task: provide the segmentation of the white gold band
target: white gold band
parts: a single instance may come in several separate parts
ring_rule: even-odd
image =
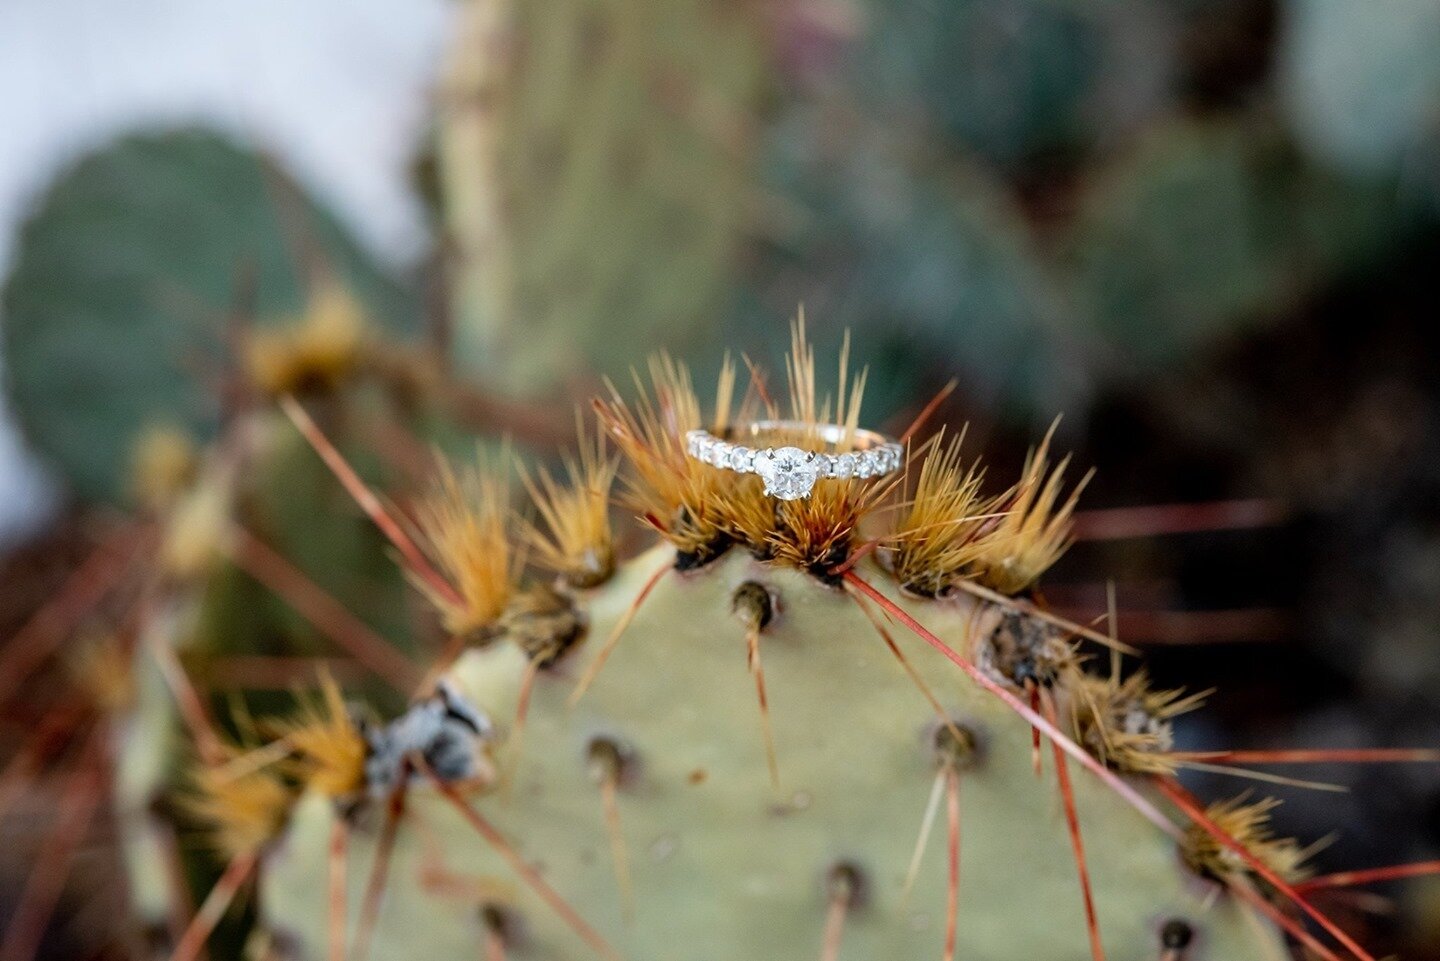
[[[755,473],[766,481],[766,494],[788,501],[808,496],[815,482],[822,478],[867,478],[883,476],[897,470],[903,461],[903,446],[875,432],[862,430],[848,431],[841,425],[809,425],[796,421],[758,421],[736,427],[731,435],[751,438],[807,432],[828,446],[852,445],[854,450],[830,452],[803,450],[795,447],[757,448],[719,438],[705,430],[691,430],[686,433],[686,450],[692,458],[715,467],[741,473]]]

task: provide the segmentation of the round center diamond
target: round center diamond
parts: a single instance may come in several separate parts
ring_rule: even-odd
[[[820,465],[814,454],[794,447],[785,447],[756,454],[753,470],[765,480],[765,494],[784,500],[794,500],[808,497],[820,473]]]

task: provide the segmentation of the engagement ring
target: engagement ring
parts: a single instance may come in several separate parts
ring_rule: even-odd
[[[835,451],[811,451],[791,446],[760,448],[748,446],[717,437],[705,430],[691,430],[686,433],[687,452],[691,457],[718,468],[759,475],[764,481],[764,493],[782,500],[795,500],[808,497],[817,481],[823,478],[870,478],[886,475],[898,469],[903,461],[903,446],[873,431],[861,430],[848,431],[841,425],[828,424],[812,426],[799,421],[767,421],[741,425],[728,432],[727,436],[752,440],[768,435],[807,433]]]

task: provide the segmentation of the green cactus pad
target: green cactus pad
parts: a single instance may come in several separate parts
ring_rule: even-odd
[[[1180,122],[1151,132],[1130,155],[1103,172],[1087,188],[1070,240],[1078,305],[1126,364],[1164,364],[1184,358],[1196,349],[1251,330],[1283,315],[1284,310],[1344,275],[1370,265],[1404,233],[1393,195],[1375,186],[1353,183],[1311,166],[1265,123]]]
[[[902,903],[901,886],[936,770],[933,742],[938,718],[852,598],[801,573],[762,564],[739,550],[688,575],[667,571],[577,708],[566,706],[577,676],[650,575],[674,556],[660,548],[628,564],[612,582],[582,599],[590,618],[590,639],[538,678],[518,769],[510,786],[471,799],[561,894],[630,961],[818,958],[827,906],[825,876],[839,864],[858,868],[863,893],[845,923],[841,959],[940,957],[946,885],[945,819],[938,824],[909,903]],[[980,760],[959,776],[962,814],[958,957],[1071,961],[1087,955],[1084,914],[1050,754],[1036,777],[1028,726],[923,643],[901,632],[895,639],[953,718],[978,736]],[[421,783],[411,791],[371,956],[390,959],[477,956],[484,936],[482,907],[504,905],[521,923],[510,957],[554,961],[594,957],[433,789]],[[1276,957],[1277,936],[1182,867],[1174,843],[1090,776],[1077,770],[1073,776],[1107,955],[1116,961],[1154,961],[1165,922],[1180,918],[1195,928],[1195,961]],[[299,959],[327,957],[327,848],[334,808],[313,795],[302,802],[261,869],[260,922]],[[498,764],[513,764],[504,735],[512,723],[525,658],[514,645],[503,643],[464,655],[448,678],[501,727]],[[767,587],[778,600],[778,614],[760,640],[780,769],[781,790],[771,789],[742,625],[731,612],[734,590],[751,580]],[[587,764],[589,744],[603,735],[629,750],[618,803],[635,889],[635,917],[624,920],[597,788]],[[896,600],[953,645],[996,616],[960,601]],[[374,853],[380,804],[355,817],[348,882],[352,932]],[[866,577],[885,584],[885,573],[867,565]]]
[[[1415,186],[1440,189],[1440,184],[1423,162],[1422,146],[1427,142],[1432,156],[1440,135],[1440,5],[1431,0],[1396,0],[1386,5],[1385,17],[1374,17],[1364,6],[1333,0],[1289,0],[1279,59],[1280,90],[1292,124],[1303,144],[1325,161],[1352,172],[1389,177],[1402,172],[1413,195]]]
[[[1086,113],[1102,77],[1107,38],[1099,18],[1083,5],[1063,0],[954,0],[935,4],[866,4],[871,22],[863,51],[855,58],[861,95],[886,101],[888,110],[922,108],[944,137],[995,164],[1014,165],[1044,152],[1070,148],[1083,139],[1088,119]]]
[[[142,644],[134,655],[132,670],[136,695],[130,711],[116,727],[114,738],[115,765],[111,792],[121,856],[126,873],[131,907],[137,921],[144,927],[162,928],[173,907],[166,869],[170,861],[164,834],[166,827],[157,820],[156,803],[173,784],[180,760],[184,755],[174,699],[148,649]],[[146,628],[145,644],[175,645],[176,622],[185,620],[175,606],[166,605]]]
[[[455,344],[461,365],[513,390],[543,391],[581,370],[624,374],[635,343],[677,343],[701,330],[721,295],[746,223],[752,115],[763,77],[765,52],[758,22],[741,7],[695,0],[560,0],[539,4],[468,3],[444,84],[438,153],[447,225],[457,258]]]
[[[403,328],[417,315],[412,302],[370,266],[332,220],[307,201],[258,155],[205,132],[184,131],[131,136],[79,162],[51,187],[20,235],[16,261],[3,293],[6,379],[15,410],[27,437],[82,497],[111,499],[123,495],[125,471],[134,437],[148,423],[178,424],[202,434],[214,426],[217,383],[225,362],[223,331],[241,276],[252,278],[257,316],[270,318],[296,311],[302,303],[295,258],[321,255],[351,283],[387,325]],[[314,242],[312,252],[296,246]]]
[[[1054,409],[1076,394],[1073,367],[1056,359],[1056,338],[1063,313],[1063,292],[1020,208],[1001,182],[973,163],[939,161],[912,143],[896,142],[893,130],[855,119],[842,151],[833,152],[813,135],[828,120],[825,111],[797,107],[767,135],[767,176],[804,216],[795,216],[776,240],[784,254],[758,264],[732,320],[734,339],[783,349],[787,329],[773,321],[775,305],[794,295],[796,271],[810,278],[805,289],[823,292],[816,331],[861,330],[867,343],[876,344],[866,409],[887,413],[906,406],[922,388],[916,377],[936,376],[916,363],[923,356],[942,358],[946,373],[960,367],[971,390],[1023,411]]]

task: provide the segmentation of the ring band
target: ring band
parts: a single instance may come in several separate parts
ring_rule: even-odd
[[[765,481],[765,493],[785,501],[806,498],[820,478],[867,478],[883,476],[898,470],[903,460],[903,446],[874,431],[850,430],[835,424],[812,425],[801,421],[765,420],[741,425],[729,432],[727,436],[757,438],[768,434],[809,433],[828,446],[852,445],[855,449],[842,452],[807,451],[793,446],[758,448],[732,442],[700,429],[686,432],[686,449],[689,456],[706,464],[739,473],[755,473]]]

